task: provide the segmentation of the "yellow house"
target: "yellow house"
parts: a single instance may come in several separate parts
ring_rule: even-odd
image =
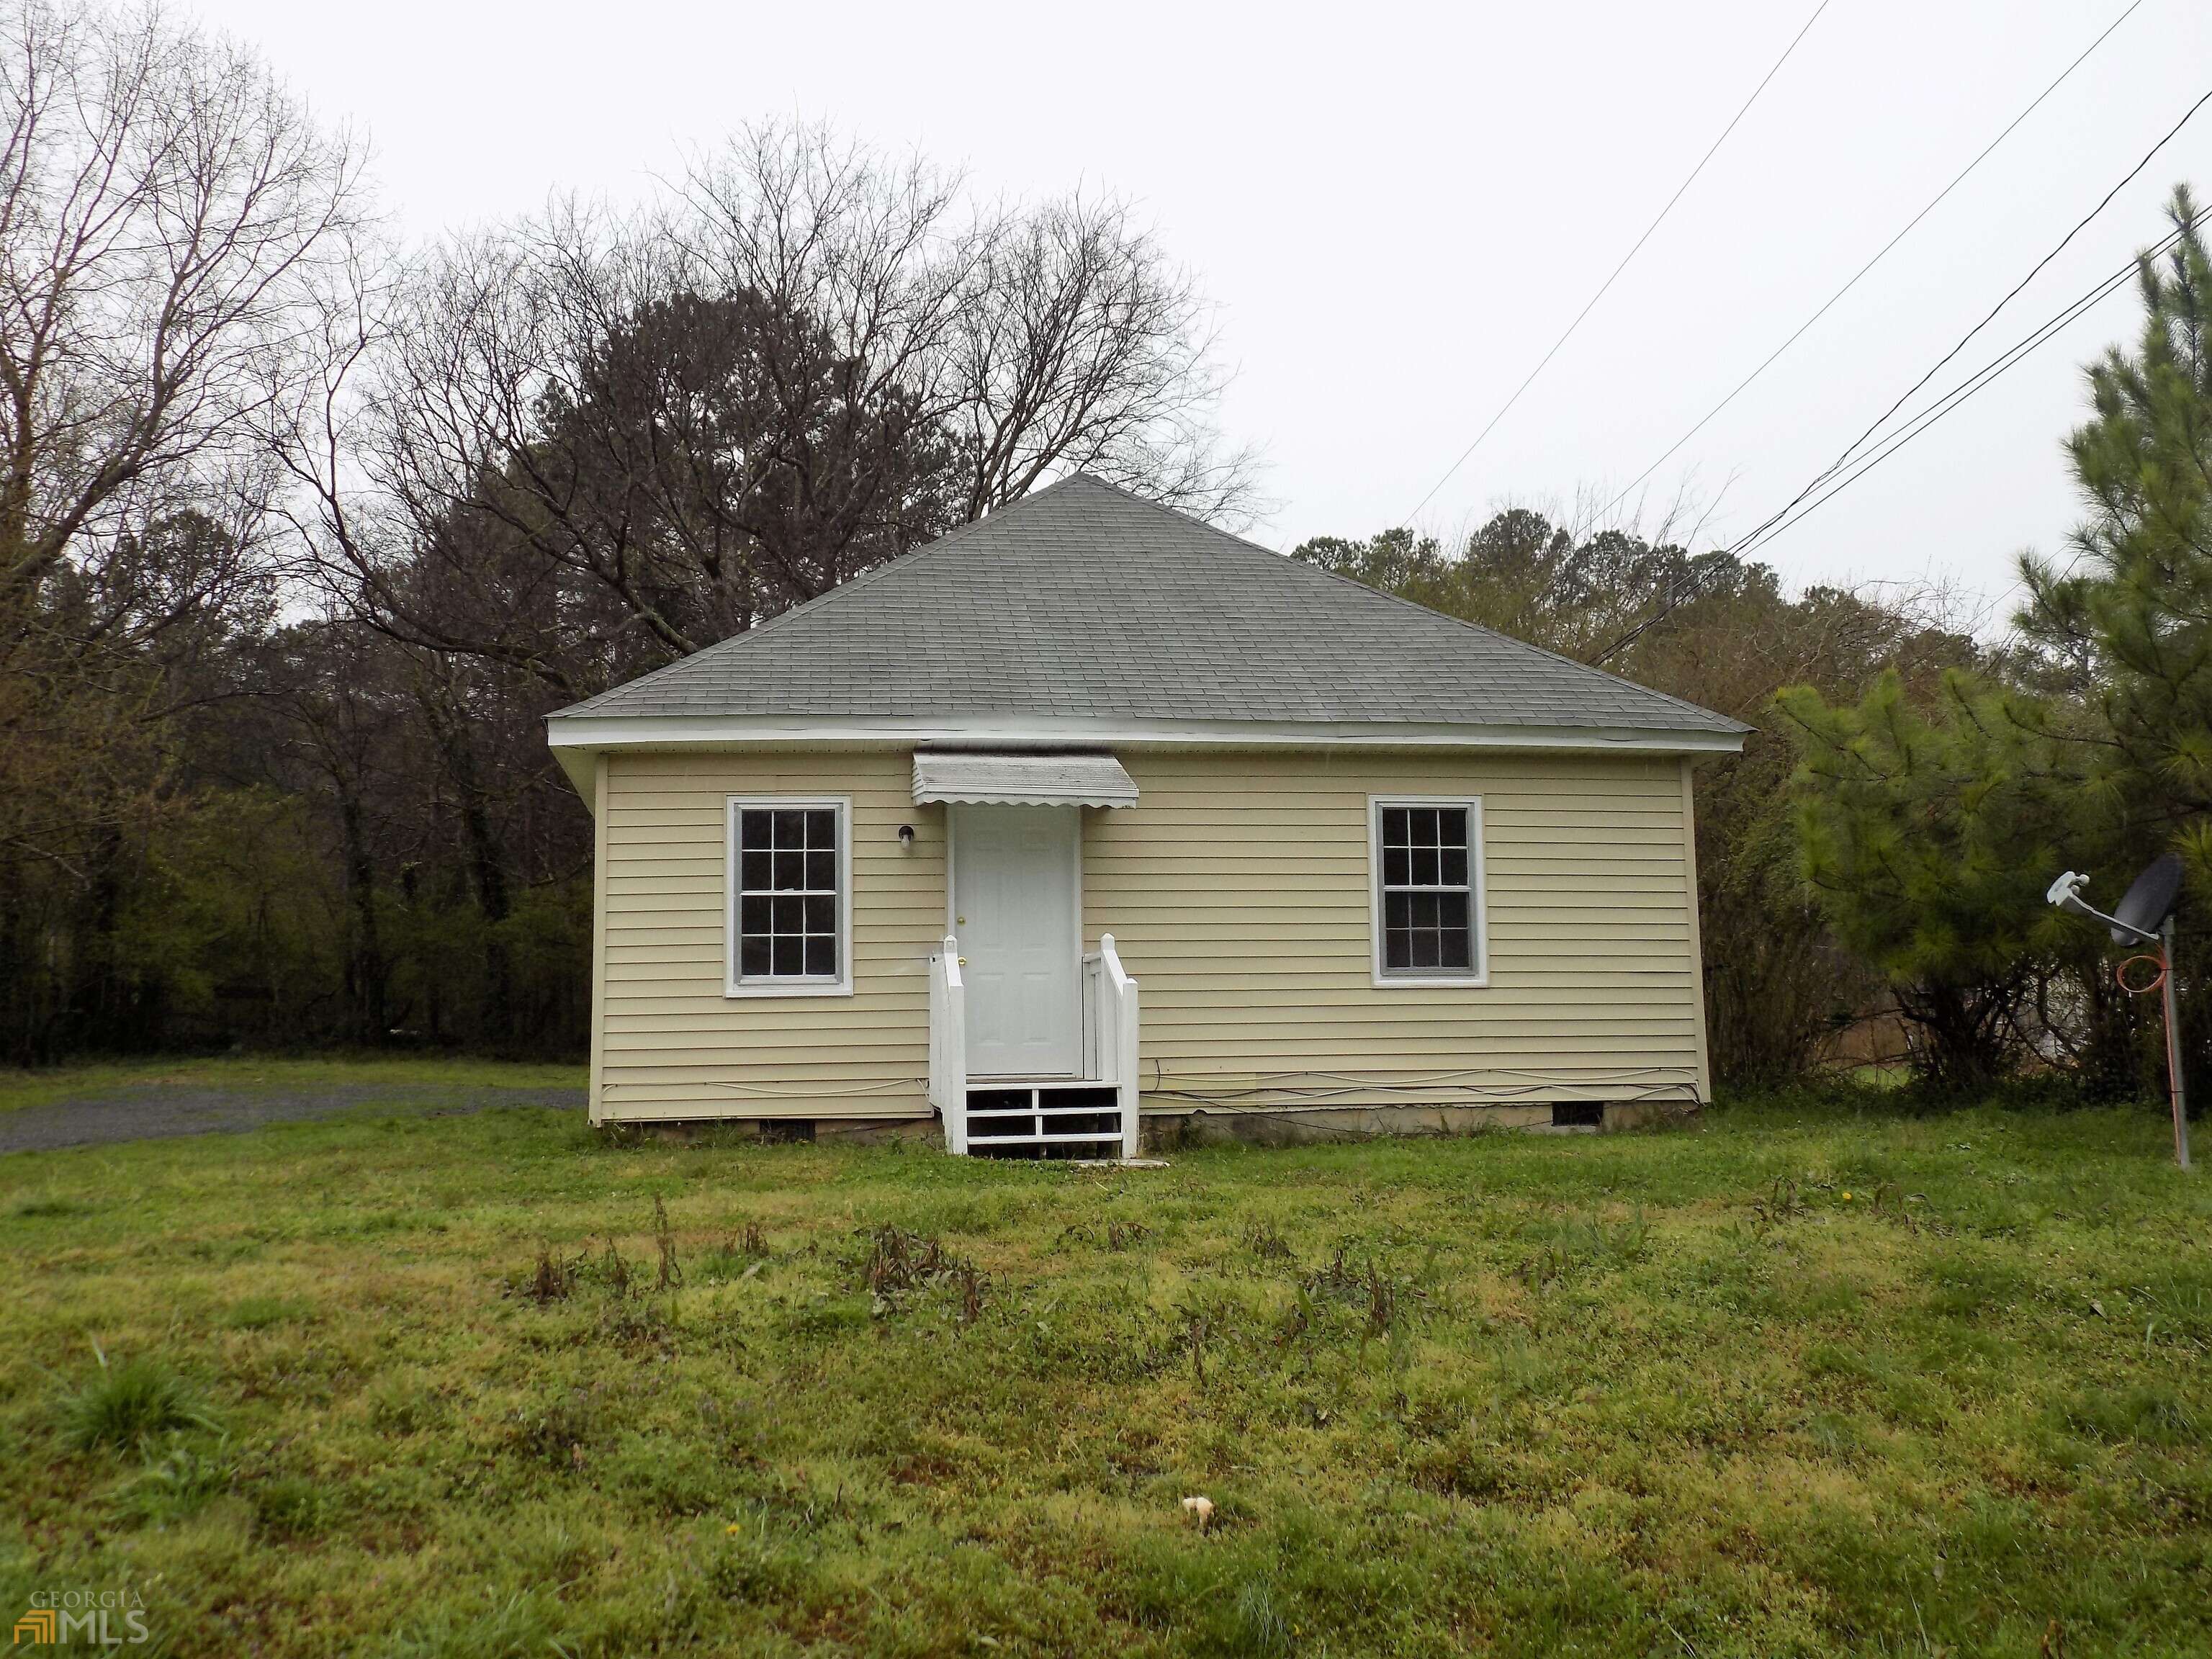
[[[1717,714],[1315,569],[1079,475],[858,578],[762,626],[552,717],[549,738],[597,820],[591,1111],[593,1121],[781,1121],[791,1133],[935,1121],[953,1152],[1133,1155],[1145,1120],[1202,1114],[1239,1129],[1345,1131],[1498,1122],[1583,1127],[1650,1104],[1695,1107],[1708,1097],[1693,846],[1692,763],[1741,746],[1745,727]]]

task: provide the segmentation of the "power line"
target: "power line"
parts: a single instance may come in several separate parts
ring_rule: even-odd
[[[1996,359],[1916,416],[1867,455],[1857,458],[1847,471],[1802,506],[1741,550],[1744,553],[1759,550],[1884,461],[1898,449],[1931,427],[2106,298],[2118,291],[2138,272],[2139,265],[2132,261],[2100,283]],[[2154,258],[2178,242],[2182,233],[2178,230],[2145,252],[2142,258]]]
[[[2100,281],[1995,360],[1882,441],[1874,453],[1859,458],[1842,477],[1792,513],[1808,492],[1717,553],[1720,559],[1739,557],[1765,544],[1849,487],[1925,429],[1932,426],[2124,284],[2140,268],[2135,260]],[[1705,575],[1699,572],[1678,582],[1654,614],[1637,624],[1593,659],[1593,665],[1601,665],[1695,595]],[[2154,258],[2177,242],[2183,232],[2176,230],[2139,257]]]
[[[2133,261],[2100,282],[1992,362],[1918,414],[1869,454],[1859,458],[1825,490],[1820,486],[1836,473],[1832,467],[1780,510],[1716,553],[1705,571],[1693,573],[1675,583],[1653,614],[1638,623],[1591,660],[1600,666],[1693,597],[1712,571],[1763,546],[1829,501],[1987,386],[2123,285],[2138,267]],[[2144,257],[2155,257],[2179,238],[2177,231],[2146,252]],[[1816,489],[1821,492],[1808,502],[1804,498]]]
[[[1509,411],[1571,337],[1666,218],[1787,61],[1832,0],[1820,0],[1815,9],[1725,128],[1604,282],[1539,362],[1449,467],[1402,521],[1410,522],[1445,485]]]
[[[2212,90],[2208,90],[2082,219],[1965,335],[1843,452],[1826,471],[1799,494],[1798,501],[1848,463],[1852,454],[1887,422],[1896,411],[1946,366],[2037,276],[2076,236],[2105,210],[2125,186],[2134,181],[2158,154],[2207,103],[2212,103]]]
[[[2116,18],[1933,198],[1790,336],[1606,505],[1602,512],[1608,514],[1717,416],[1869,274],[1882,259],[1986,160],[1992,152],[2046,100],[2143,3],[2143,0],[2135,0]]]
[[[1826,468],[1808,483],[1781,508],[1721,551],[1733,557],[1771,530],[1803,501],[1853,462],[1859,450],[1917,390],[1959,354],[2049,263],[2131,182],[2212,98],[2209,90],[2184,115],[2063,238],[1986,314]],[[1717,560],[1705,571],[1695,573],[1680,582],[1654,614],[1638,623],[1594,659],[1594,665],[1602,665],[1692,596],[1713,569],[1723,568]]]

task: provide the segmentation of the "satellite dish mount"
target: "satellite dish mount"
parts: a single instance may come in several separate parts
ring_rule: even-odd
[[[2046,896],[2049,902],[2065,911],[2106,923],[2116,945],[2153,947],[2122,961],[2115,971],[2119,988],[2133,996],[2161,990],[2175,1155],[2179,1166],[2186,1170],[2191,1165],[2176,988],[2173,975],[2174,913],[2180,896],[2183,872],[2180,858],[2171,852],[2153,861],[2136,878],[2112,915],[2098,910],[2080,896],[2088,877],[2069,871],[2054,881]],[[2139,964],[2154,971],[2148,976],[2136,969]]]

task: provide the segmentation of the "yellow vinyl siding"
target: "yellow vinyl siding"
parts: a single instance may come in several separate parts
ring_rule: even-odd
[[[1680,758],[1521,753],[1122,751],[1118,756],[1141,790],[1135,807],[1084,812],[1082,887],[1086,949],[1109,931],[1142,990],[1141,1082],[1147,1109],[1705,1097],[1687,767]],[[909,749],[609,756],[603,760],[596,1112],[609,1118],[926,1116],[928,956],[946,931],[944,811],[911,804]],[[731,795],[848,795],[853,799],[852,995],[736,1000],[724,996],[725,800]],[[1367,813],[1370,794],[1479,796],[1483,799],[1488,985],[1377,988],[1372,981]],[[900,848],[899,824],[915,826],[915,846]]]
[[[883,1118],[927,1115],[928,952],[945,933],[942,811],[912,805],[908,750],[608,756],[603,813],[605,921],[599,1115],[648,1120],[706,1117]],[[852,799],[852,994],[732,999],[725,995],[726,802],[730,796],[849,796]],[[915,826],[915,845],[902,848],[896,835],[902,823]]]
[[[1109,930],[1142,993],[1142,1086],[1147,1108],[1289,1106],[1702,1097],[1702,1048],[1688,872],[1684,767],[1677,758],[1523,755],[1122,753],[1141,795],[1134,808],[1086,815],[1084,872],[1086,938]],[[1483,802],[1489,983],[1469,987],[1378,987],[1372,982],[1368,803],[1376,795],[1479,796]]]

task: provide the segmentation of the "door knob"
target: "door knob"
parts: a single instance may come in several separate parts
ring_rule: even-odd
[[[963,926],[966,925],[966,919],[964,915],[956,915],[956,926]]]

